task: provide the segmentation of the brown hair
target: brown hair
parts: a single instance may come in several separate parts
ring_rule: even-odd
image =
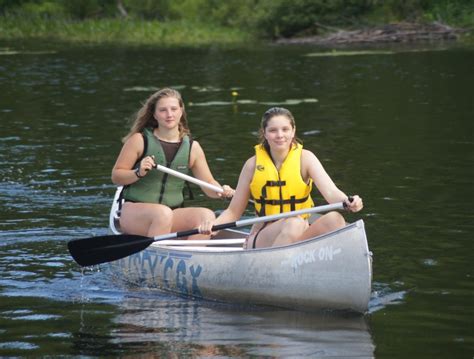
[[[180,93],[176,90],[169,88],[163,88],[150,96],[136,114],[129,132],[122,140],[122,142],[126,142],[133,134],[142,132],[147,127],[155,128],[159,127],[157,121],[154,117],[154,113],[156,108],[156,105],[161,98],[172,97],[178,99],[182,114],[181,118],[179,122],[179,128],[180,138],[190,134],[190,131],[188,125],[184,102]]]
[[[278,116],[284,116],[288,118],[293,129],[295,129],[295,121],[294,117],[291,112],[287,109],[282,107],[272,107],[265,112],[262,117],[261,124],[259,131],[259,140],[261,145],[269,152],[270,152],[269,144],[268,143],[264,136],[265,130],[268,125],[268,123],[273,117]],[[292,144],[302,143],[302,141],[295,136],[292,140]]]

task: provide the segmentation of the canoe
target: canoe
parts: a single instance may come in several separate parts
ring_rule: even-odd
[[[173,240],[154,243],[144,250],[128,257],[108,263],[113,275],[133,285],[164,290],[191,297],[243,304],[266,305],[292,309],[313,311],[324,310],[348,310],[362,313],[367,311],[371,292],[372,272],[372,254],[369,250],[363,221],[359,220],[336,231],[287,246],[244,250],[242,244],[247,233],[229,229],[221,231],[216,238],[208,241],[185,241]],[[110,232],[118,234],[117,202],[115,198],[110,215]]]

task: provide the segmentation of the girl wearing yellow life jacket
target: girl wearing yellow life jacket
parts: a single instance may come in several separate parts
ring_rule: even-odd
[[[318,159],[312,152],[305,150],[295,137],[296,130],[294,118],[289,110],[274,106],[263,114],[260,131],[261,143],[255,147],[255,155],[246,161],[241,172],[235,194],[226,210],[215,220],[206,220],[201,223],[200,232],[206,234],[211,233],[212,226],[238,220],[244,212],[249,199],[253,198],[257,215],[266,215],[292,211],[313,206],[310,194],[313,181],[321,194],[328,203],[344,201],[349,211],[354,212],[360,211],[363,207],[362,199],[357,195],[353,195],[353,200],[349,201],[348,196],[337,187],[327,173]],[[310,226],[306,217],[291,217],[270,223],[256,224],[251,230],[247,243],[247,248],[259,248],[285,245],[313,237],[345,226],[345,220],[339,212],[330,212],[315,220]]]
[[[190,170],[194,176],[202,181],[221,187],[211,174],[203,150],[197,141],[191,141],[183,100],[179,92],[169,88],[164,88],[151,95],[138,113],[129,133],[124,139],[124,144],[112,171],[112,181],[117,185],[124,186],[123,197],[125,201],[121,209],[120,226],[123,232],[151,237],[172,232],[187,230],[197,227],[203,220],[215,220],[215,215],[210,209],[199,207],[183,207],[183,180],[169,176],[153,169],[157,163],[185,174]],[[210,198],[231,197],[235,190],[224,184],[222,193],[216,193],[203,186],[202,189]],[[203,235],[195,235],[193,239],[203,238]]]

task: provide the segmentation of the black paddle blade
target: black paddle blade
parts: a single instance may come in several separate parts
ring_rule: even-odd
[[[152,238],[136,235],[108,235],[102,236],[72,240],[68,242],[68,250],[75,261],[82,266],[89,266],[109,262],[126,257],[147,248],[154,240]]]

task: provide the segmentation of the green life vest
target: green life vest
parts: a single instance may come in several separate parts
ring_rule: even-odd
[[[127,186],[124,190],[123,198],[133,202],[156,203],[164,204],[172,208],[177,208],[183,205],[184,199],[183,194],[184,180],[155,169],[148,171],[147,175],[132,184]],[[188,174],[189,168],[189,161],[191,141],[188,136],[183,137],[181,144],[175,156],[170,163],[167,163],[163,148],[159,140],[153,134],[152,129],[144,129],[143,134],[145,143],[145,147],[143,157],[154,155],[155,159],[155,163],[171,168],[184,174]]]

